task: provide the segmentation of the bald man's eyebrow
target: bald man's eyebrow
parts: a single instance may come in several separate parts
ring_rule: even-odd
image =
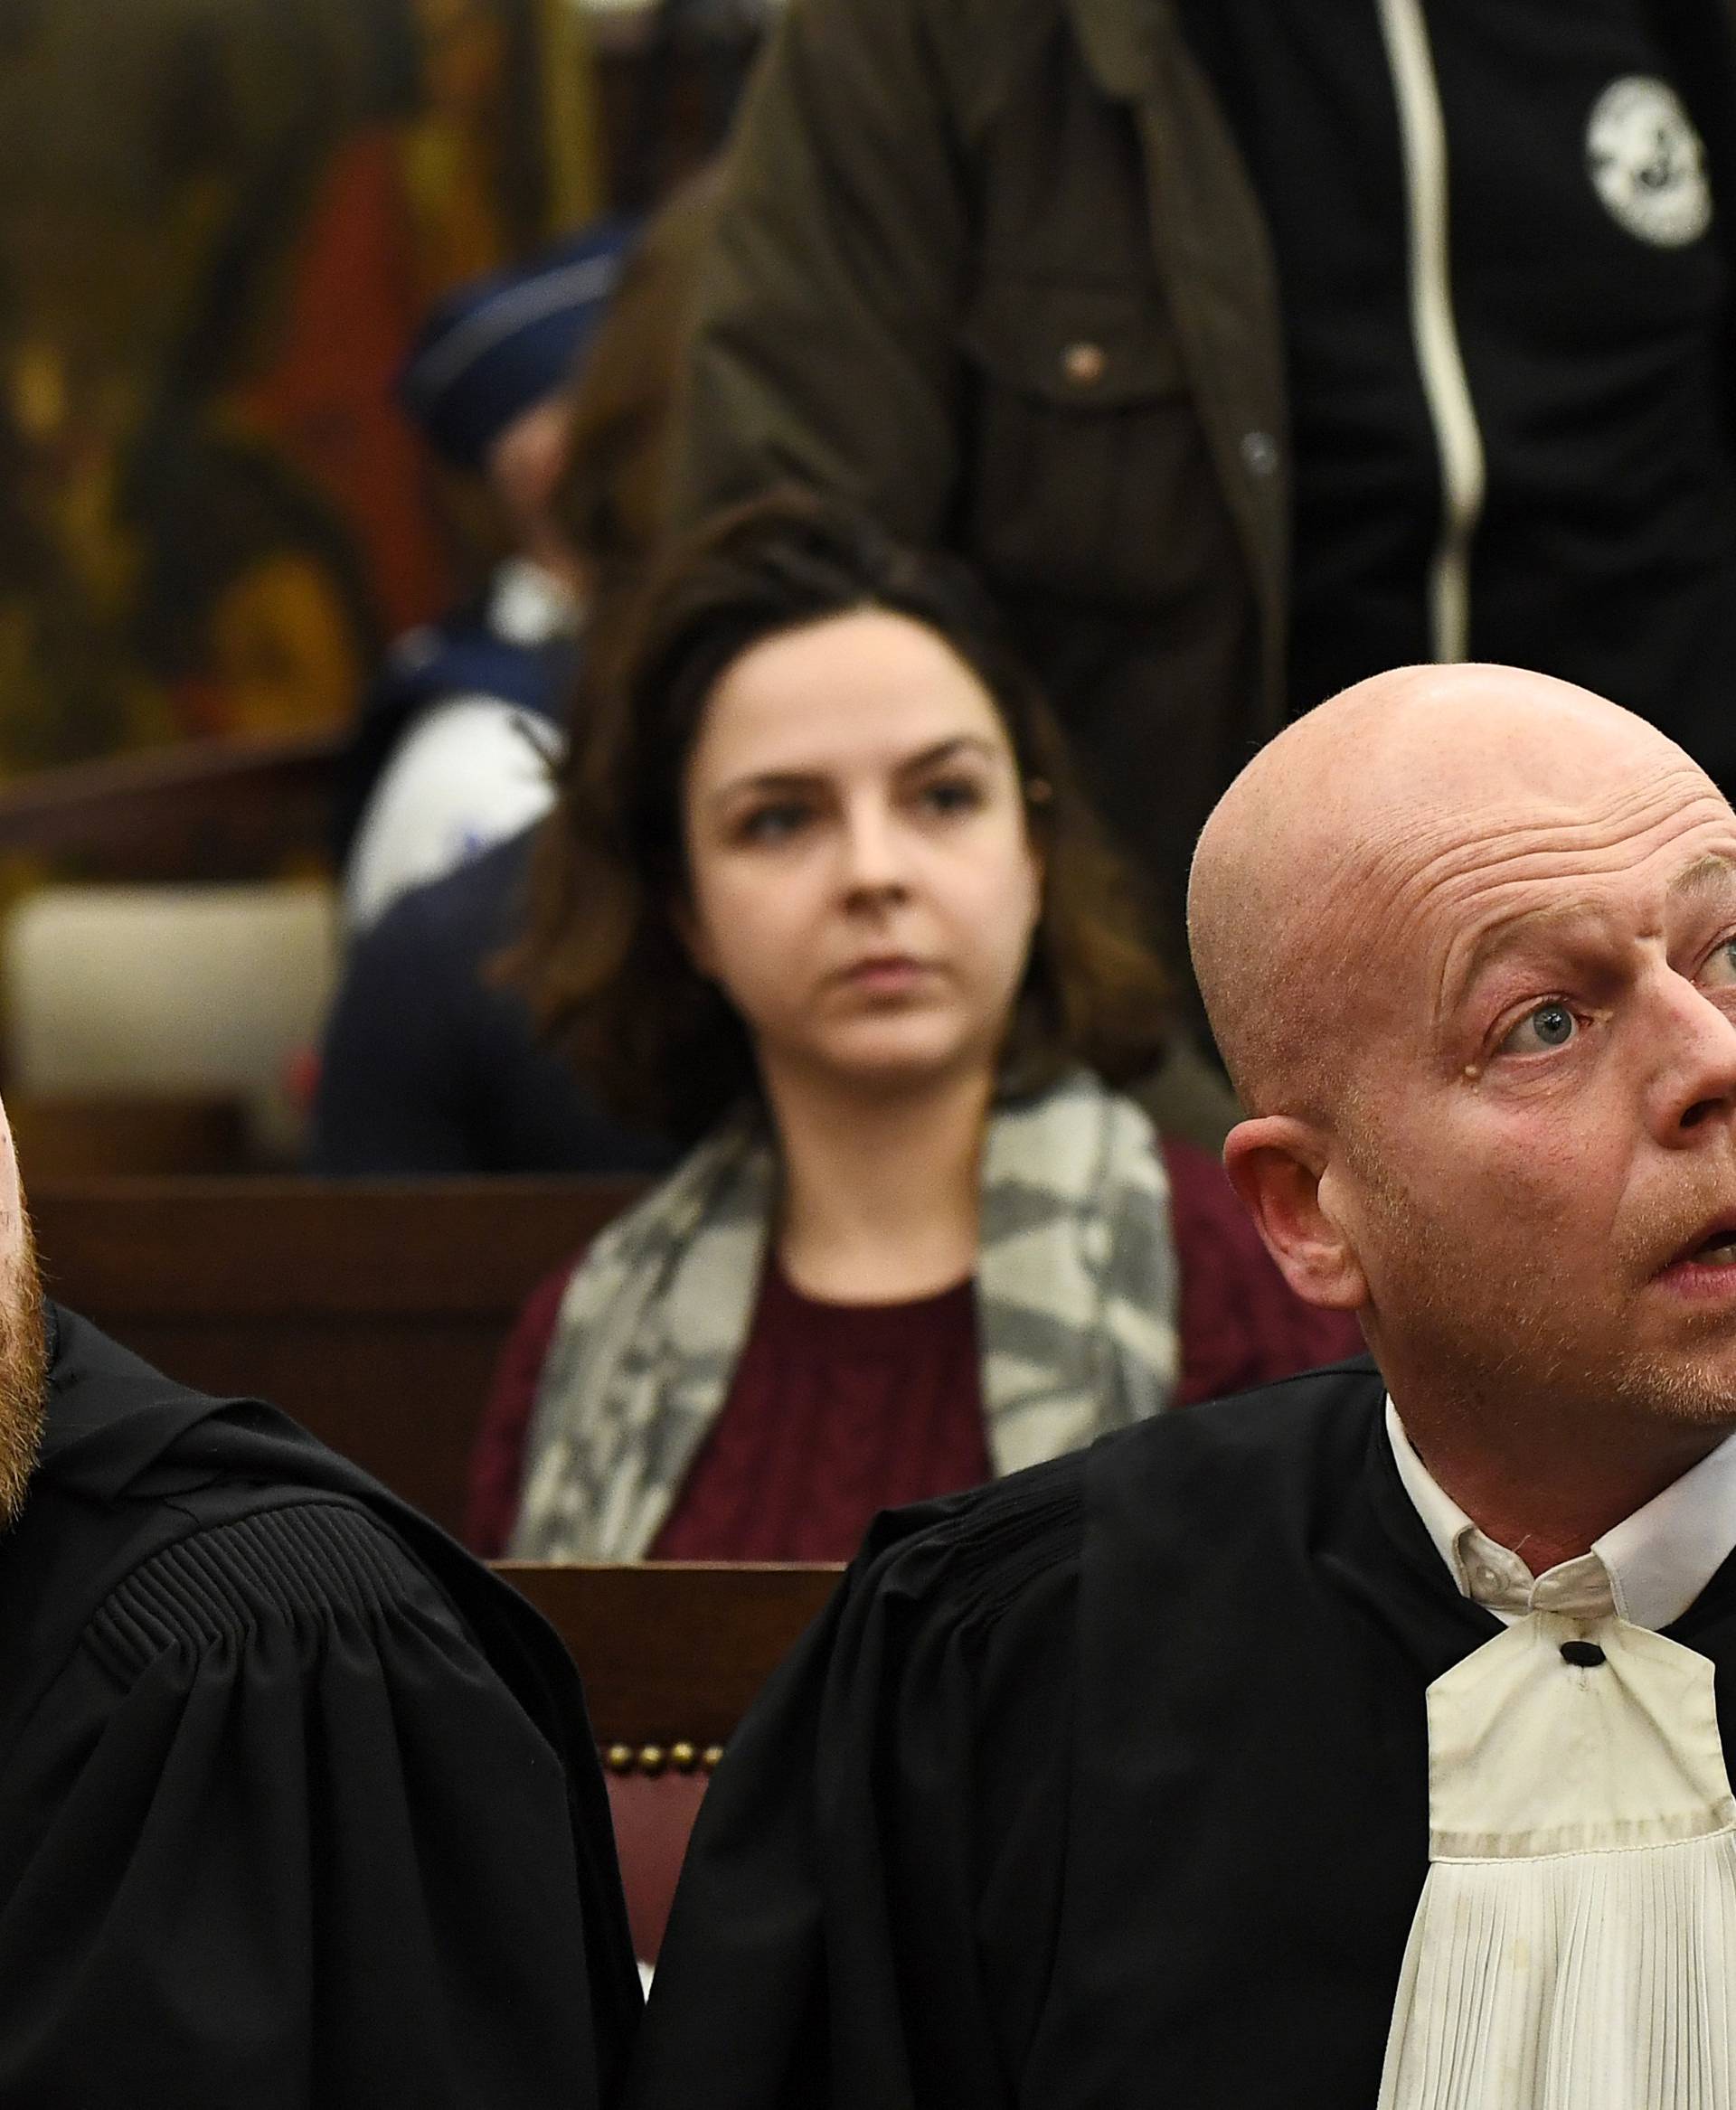
[[[1736,862],[1718,852],[1708,852],[1673,877],[1665,890],[1673,901],[1692,900],[1707,897],[1715,898],[1736,894]]]
[[[1520,912],[1484,931],[1475,943],[1464,967],[1453,979],[1444,1010],[1448,1015],[1463,1004],[1486,973],[1509,956],[1552,939],[1559,943],[1563,936],[1576,929],[1584,930],[1609,921],[1608,907],[1588,898],[1548,904]]]
[[[1490,968],[1514,953],[1542,942],[1560,942],[1573,932],[1609,924],[1609,907],[1590,899],[1580,899],[1541,906],[1520,913],[1484,932],[1473,947],[1465,967],[1454,981],[1447,1007],[1448,1013],[1463,1003]],[[1665,893],[1672,905],[1693,905],[1728,900],[1736,912],[1736,861],[1714,852],[1702,856],[1668,881]]]

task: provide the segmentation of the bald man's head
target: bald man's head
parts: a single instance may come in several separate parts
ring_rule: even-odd
[[[1436,876],[1449,884],[1458,848],[1538,823],[1571,832],[1637,799],[1701,796],[1712,787],[1694,764],[1649,723],[1589,692],[1542,675],[1493,665],[1406,668],[1355,685],[1296,721],[1258,754],[1226,792],[1203,829],[1191,871],[1187,919],[1194,970],[1221,1051],[1247,1108],[1329,1120],[1382,1020],[1416,994],[1402,988],[1409,944]]]
[[[1597,1518],[1584,1543],[1702,1454],[1709,1435],[1736,1421],[1736,815],[1703,771],[1652,726],[1583,692],[1529,674],[1475,666],[1405,671],[1346,691],[1274,739],[1231,787],[1202,834],[1189,893],[1194,959],[1212,1019],[1250,1114],[1225,1138],[1224,1165],[1289,1285],[1308,1302],[1354,1312],[1424,1458],[1446,1455],[1486,1488],[1506,1471],[1558,1479],[1566,1455],[1582,1466]]]

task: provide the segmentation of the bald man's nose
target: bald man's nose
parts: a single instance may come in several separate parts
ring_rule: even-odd
[[[1709,1122],[1736,1113],[1736,1022],[1728,1011],[1683,977],[1669,977],[1668,1060],[1661,1066],[1659,1099],[1656,1110],[1663,1141],[1686,1141]]]

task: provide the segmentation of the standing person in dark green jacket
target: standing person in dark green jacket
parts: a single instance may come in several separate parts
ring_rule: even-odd
[[[691,513],[792,475],[865,503],[903,540],[951,545],[977,562],[1064,716],[1102,807],[1150,871],[1173,928],[1180,876],[1206,810],[1253,749],[1298,710],[1382,665],[1470,657],[1537,666],[1618,698],[1673,735],[1727,788],[1736,782],[1736,725],[1724,688],[1736,649],[1736,491],[1730,245],[1736,215],[1736,84],[1731,0],[1604,0],[1567,11],[1549,0],[1371,0],[1318,8],[1267,0],[793,0],[745,103],[701,296],[682,450],[682,504]]]

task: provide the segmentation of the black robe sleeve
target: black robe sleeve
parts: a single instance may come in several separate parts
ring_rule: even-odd
[[[359,1507],[314,1499],[250,1513],[158,1550],[109,1592],[9,1752],[0,1788],[0,2099],[13,2110],[99,2110],[159,2104],[199,2110],[591,2110],[599,2102],[587,1975],[588,1931],[563,1767],[421,1568]]]
[[[1022,1476],[1009,1500],[994,1491],[884,1518],[826,1614],[777,1675],[731,1744],[703,1803],[663,1950],[627,2098],[634,2110],[998,2110],[1014,2103],[1053,1945],[1064,1839],[1080,1503],[1076,1460]]]

